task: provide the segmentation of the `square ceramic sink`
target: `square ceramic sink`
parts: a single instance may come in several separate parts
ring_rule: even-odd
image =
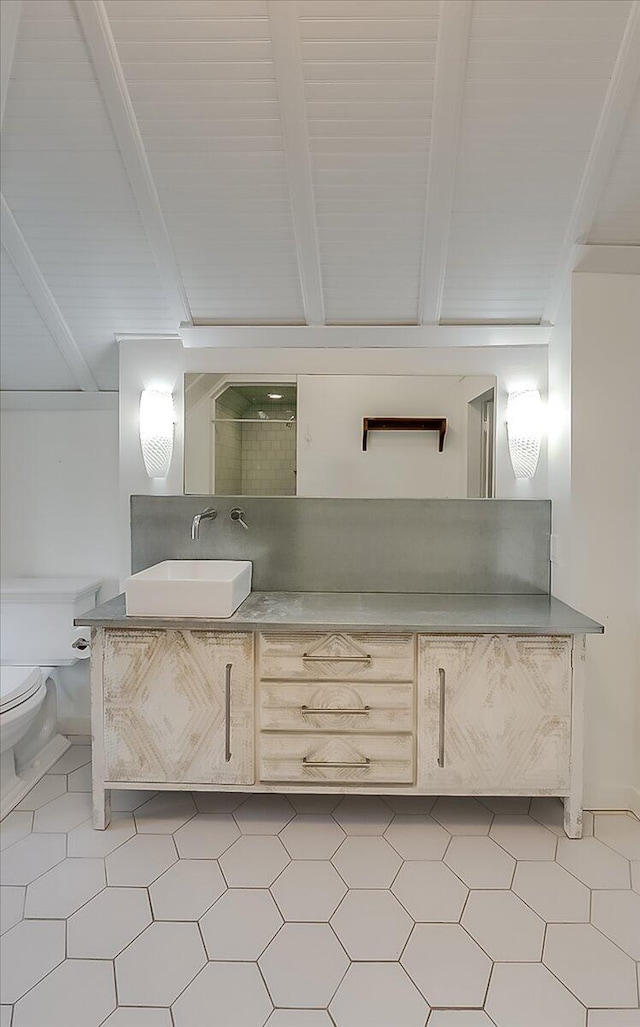
[[[248,561],[202,560],[168,560],[130,576],[125,583],[126,614],[135,616],[225,618],[230,617],[251,592],[252,563]]]

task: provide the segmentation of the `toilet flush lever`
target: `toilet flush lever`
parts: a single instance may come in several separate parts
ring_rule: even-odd
[[[242,526],[242,529],[249,530],[249,526],[245,520],[245,513],[243,509],[236,507],[231,510],[229,516],[232,521],[237,523]]]

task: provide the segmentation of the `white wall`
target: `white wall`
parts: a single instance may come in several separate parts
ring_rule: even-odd
[[[467,436],[468,402],[496,385],[494,377],[365,375],[351,376],[300,375],[298,379],[298,454],[297,475],[298,495],[340,497],[464,498],[467,494]],[[443,453],[438,452],[438,433],[371,433],[366,452],[362,451],[362,423],[365,416],[447,417],[448,427]]]
[[[631,275],[574,274],[572,286],[571,332],[569,336],[567,306],[550,342],[550,406],[555,415],[549,441],[551,494],[554,512],[554,533],[559,537],[559,562],[553,566],[553,589],[556,595],[606,625],[604,637],[592,637],[588,642],[585,771],[586,805],[594,807],[633,807],[640,813],[640,660],[639,641],[640,607],[640,463],[637,453],[640,430],[638,391],[640,379],[640,277]]]
[[[99,579],[104,582],[99,599],[107,599],[118,592],[118,467],[117,414],[115,410],[8,410],[1,413],[1,539],[3,576],[79,576]],[[88,660],[64,670],[59,700],[59,712],[64,726],[72,730],[78,718],[86,720],[89,714]]]

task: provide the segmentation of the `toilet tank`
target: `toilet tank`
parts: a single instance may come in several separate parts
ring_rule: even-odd
[[[61,666],[74,663],[78,655],[70,645],[79,632],[73,625],[74,619],[94,608],[101,582],[85,578],[47,578],[21,577],[17,578],[5,578],[0,581],[0,660],[4,663],[18,665]]]

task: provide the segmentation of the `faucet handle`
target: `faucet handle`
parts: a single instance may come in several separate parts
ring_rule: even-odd
[[[249,526],[246,522],[244,518],[245,514],[244,510],[238,507],[234,507],[230,512],[229,516],[232,521],[237,523],[241,525],[244,530],[249,530]]]

